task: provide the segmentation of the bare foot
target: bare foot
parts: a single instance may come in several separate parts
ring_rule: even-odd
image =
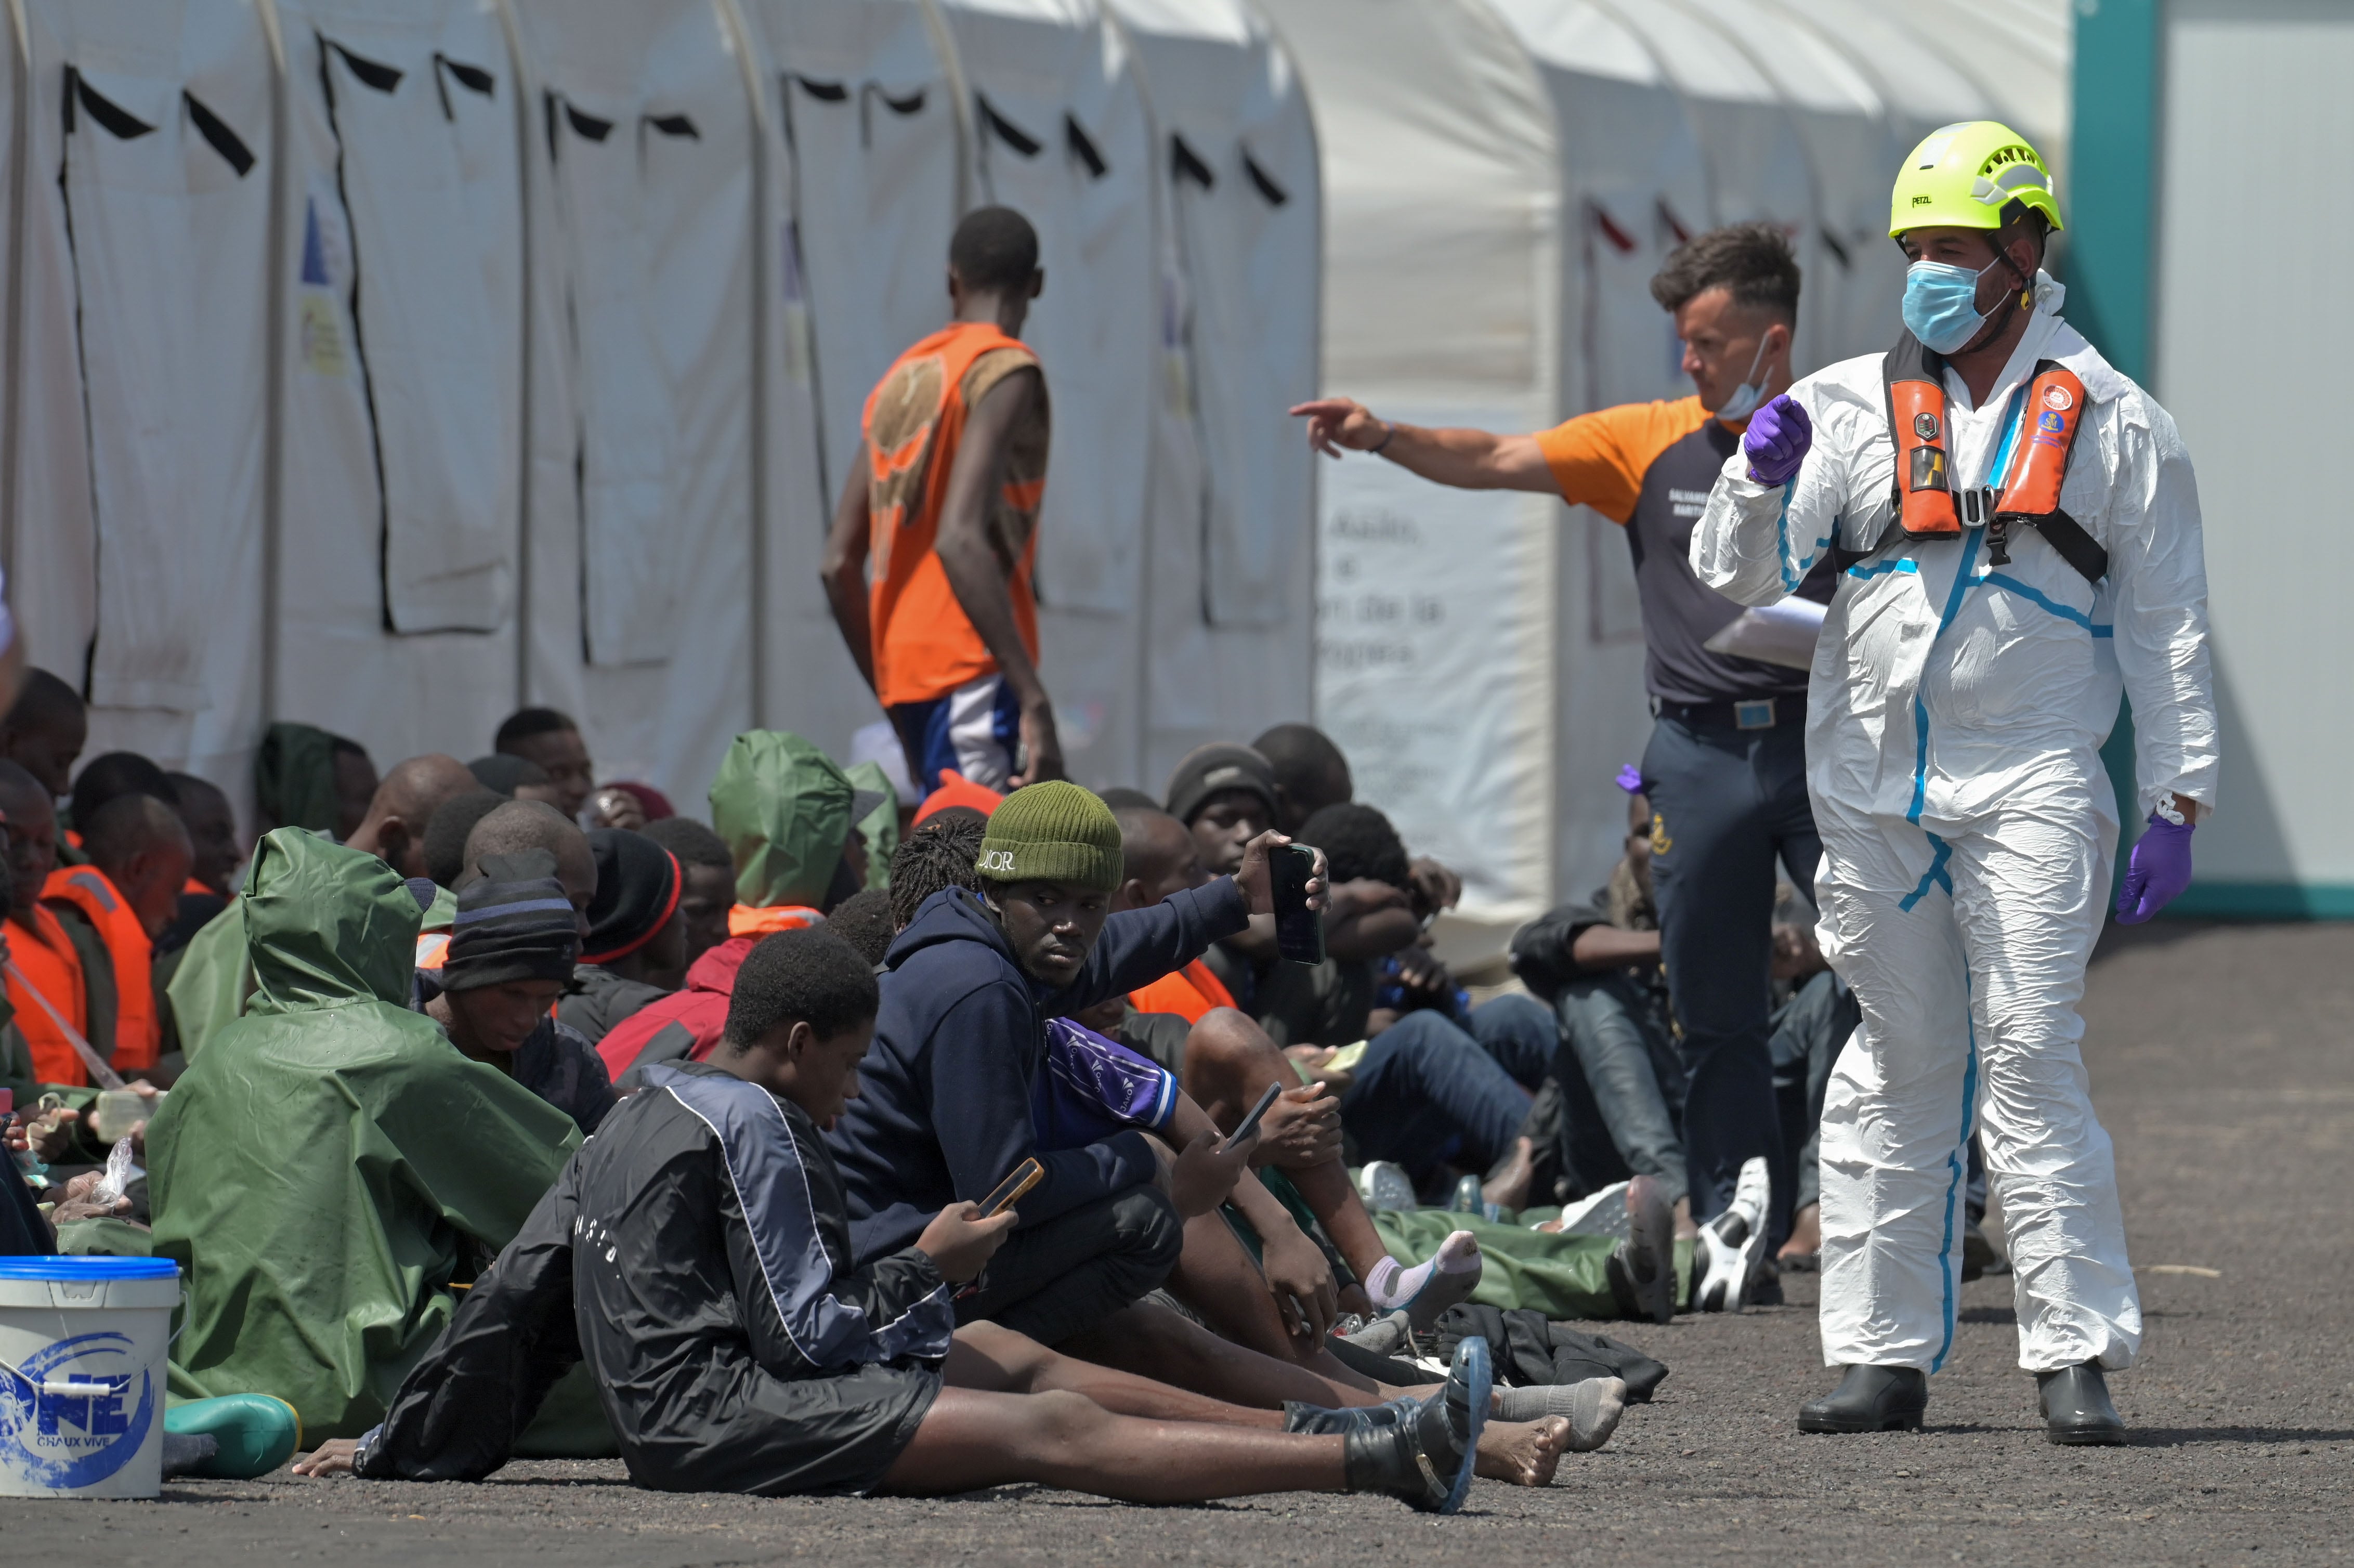
[[[1561,1455],[1568,1448],[1572,1436],[1570,1424],[1565,1418],[1555,1416],[1525,1423],[1489,1422],[1482,1429],[1474,1468],[1479,1477],[1535,1488],[1552,1484]]]
[[[1691,1217],[1689,1196],[1678,1199],[1673,1206],[1674,1239],[1683,1241],[1696,1240],[1699,1233],[1698,1226]]]
[[[1790,1237],[1778,1252],[1776,1260],[1819,1255],[1821,1241],[1819,1205],[1810,1204],[1794,1213]]]
[[[297,1459],[292,1467],[292,1473],[299,1476],[322,1477],[349,1473],[353,1470],[357,1444],[354,1439],[331,1439],[323,1442],[312,1453]]]
[[[1526,1137],[1515,1139],[1513,1151],[1504,1169],[1482,1184],[1482,1200],[1510,1210],[1525,1206],[1529,1188],[1534,1173],[1532,1141]]]

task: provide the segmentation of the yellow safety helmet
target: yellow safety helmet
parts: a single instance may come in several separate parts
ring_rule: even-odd
[[[2043,214],[2054,231],[2062,228],[2050,172],[2036,150],[2013,130],[1992,120],[1948,123],[1931,133],[1905,159],[1892,191],[1891,238],[1913,228],[1942,226],[1992,229],[2001,227],[2000,210],[2014,199]]]

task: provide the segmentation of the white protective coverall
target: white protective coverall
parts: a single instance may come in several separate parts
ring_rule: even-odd
[[[1862,1022],[1834,1068],[1821,1121],[1821,1332],[1826,1363],[1939,1368],[1952,1345],[1964,1225],[1967,1139],[1982,1124],[1987,1168],[2005,1220],[2024,1369],[2131,1365],[2143,1332],[2115,1185],[2112,1148],[2090,1105],[2077,1006],[2111,886],[2118,820],[2098,750],[2130,693],[2142,812],[2178,793],[2211,806],[2217,768],[2200,512],[2190,459],[2170,416],[2056,314],[2062,289],[2039,273],[2035,315],[1984,407],[1946,370],[1950,463],[1956,484],[1998,484],[2020,434],[2034,366],[2048,357],[2076,373],[2088,394],[2060,503],[2109,554],[2105,580],[2095,589],[2031,527],[2012,526],[2009,566],[1989,567],[1982,527],[1954,540],[1895,545],[1842,575],[1815,649],[1806,736],[1810,794],[1825,852],[1816,883],[1825,955],[1860,997]],[[1691,539],[1691,561],[1702,582],[1747,605],[1778,601],[1833,543],[1861,550],[1892,526],[1893,454],[1880,355],[1827,366],[1789,389],[1813,419],[1812,447],[1788,486],[1753,482],[1741,451],[1729,458]]]

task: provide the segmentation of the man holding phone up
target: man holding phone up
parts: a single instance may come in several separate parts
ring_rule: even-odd
[[[1707,232],[1678,248],[1651,283],[1654,298],[1673,315],[1693,397],[1595,410],[1543,432],[1514,435],[1391,423],[1345,397],[1299,404],[1311,446],[1336,458],[1342,449],[1376,454],[1426,478],[1460,489],[1522,489],[1591,506],[1626,529],[1635,566],[1648,652],[1647,678],[1658,723],[1642,764],[1642,790],[1651,802],[1651,863],[1660,916],[1662,957],[1690,1086],[1683,1113],[1692,1215],[1703,1224],[1728,1209],[1744,1161],[1765,1155],[1775,1175],[1775,1243],[1787,1229],[1791,1172],[1777,1125],[1768,1038],[1769,929],[1778,858],[1798,887],[1811,889],[1820,848],[1808,801],[1804,764],[1806,672],[1713,652],[1704,645],[1743,613],[1743,607],[1702,584],[1688,564],[1689,541],[1718,472],[1753,411],[1787,386],[1800,277],[1786,237],[1769,225],[1745,223]],[[1797,588],[1801,596],[1828,601],[1834,581],[1827,565]]]
[[[955,1201],[978,1202],[1027,1159],[1038,1158],[1044,1175],[1021,1202],[1022,1224],[957,1308],[959,1320],[993,1319],[1053,1346],[1159,1287],[1182,1249],[1182,1213],[1204,1212],[1233,1187],[1240,1202],[1266,1193],[1255,1181],[1234,1181],[1243,1153],[1222,1153],[1205,1129],[1179,1125],[1175,1115],[1140,1107],[1127,1128],[1051,1150],[1038,1135],[1038,1107],[1054,1100],[1051,1054],[1075,1048],[1065,1017],[1173,972],[1274,906],[1267,854],[1287,840],[1269,832],[1254,841],[1238,872],[1144,909],[1108,913],[1124,866],[1119,821],[1097,796],[1073,784],[1052,780],[1014,791],[991,816],[976,861],[982,895],[951,885],[928,898],[888,951],[874,1043],[861,1069],[863,1091],[829,1136],[842,1171],[856,1255],[880,1257],[909,1244],[930,1215]],[[1326,1262],[1276,1204],[1265,1216],[1267,1284],[1278,1301],[1306,1302],[1328,1328],[1334,1288]],[[1191,1139],[1169,1163],[1137,1125]],[[1323,892],[1320,860],[1308,895],[1320,908]],[[1211,1187],[1216,1193],[1197,1209],[1190,1192]]]

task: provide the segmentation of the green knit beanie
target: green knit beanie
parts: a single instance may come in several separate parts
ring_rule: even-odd
[[[1124,874],[1120,826],[1108,807],[1092,791],[1066,781],[1048,780],[1016,789],[990,815],[975,868],[987,880],[1007,883],[1033,881],[1061,882],[1107,893],[1118,887]]]

